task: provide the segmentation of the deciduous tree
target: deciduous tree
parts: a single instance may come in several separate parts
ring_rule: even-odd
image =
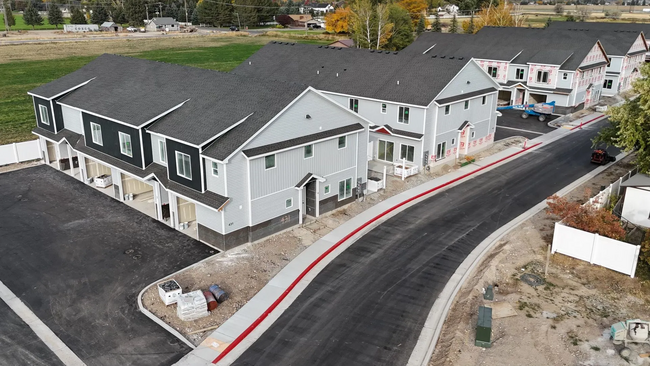
[[[405,9],[410,15],[412,20],[413,26],[415,26],[421,17],[425,15],[425,13],[427,6],[426,0],[400,0],[397,4]]]
[[[394,24],[390,22],[389,15],[389,9],[387,4],[378,3],[375,8],[376,16],[375,20],[377,24],[376,27],[377,32],[376,41],[376,49],[379,49],[385,45],[388,41],[392,34],[393,30]]]
[[[374,38],[374,10],[370,0],[357,0],[351,7],[352,11],[351,24],[351,29],[356,39],[355,40],[358,46],[362,48],[366,48],[370,49],[373,48]]]
[[[400,50],[412,43],[414,38],[413,33],[414,28],[409,14],[405,9],[395,4],[389,4],[389,16],[390,22],[394,24],[393,28],[393,32],[387,43],[384,47],[390,50]]]
[[[482,27],[487,26],[521,27],[524,25],[526,18],[515,13],[514,10],[514,4],[505,2],[505,0],[501,0],[496,5],[492,2],[482,8],[478,14],[476,19],[473,33],[478,32]],[[463,25],[464,29],[466,28],[465,23],[469,21],[465,21]],[[469,28],[469,23],[466,27]]]
[[[598,209],[591,205],[582,205],[578,202],[574,201],[570,201],[566,198],[553,195],[547,199],[548,208],[547,213],[561,220],[567,226],[592,233],[594,233],[614,239],[621,240],[625,238],[626,233],[618,217],[606,209]]]
[[[25,9],[23,13],[23,19],[25,24],[30,25],[35,29],[35,25],[43,25],[43,19],[40,14],[38,10],[30,0],[28,5]]]
[[[325,17],[326,30],[331,33],[345,33],[349,32],[350,28],[351,10],[349,6],[344,7],[339,7],[333,12],[326,14]]]
[[[554,7],[554,12],[558,15],[563,15],[564,13],[564,5],[561,3],[557,3]]]

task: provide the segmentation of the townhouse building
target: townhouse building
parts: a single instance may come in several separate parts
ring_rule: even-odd
[[[369,160],[390,166],[406,163],[421,168],[444,163],[487,147],[493,143],[496,126],[496,108],[498,83],[492,79],[469,57],[441,57],[419,54],[272,42],[265,46],[231,72],[235,74],[269,80],[291,81],[312,86],[342,106],[356,113],[370,122]]]
[[[366,188],[369,121],[311,87],[303,85],[260,80],[219,72],[113,55],[103,55],[76,71],[31,91],[38,125],[33,131],[39,138],[46,163],[67,172],[81,181],[99,186],[103,192],[163,222],[221,250],[259,239],[302,222],[308,215],[315,217],[353,201]]]

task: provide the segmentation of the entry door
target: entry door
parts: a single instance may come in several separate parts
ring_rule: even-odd
[[[307,213],[307,207],[306,203],[307,201],[307,187],[306,185],[302,188],[301,201],[302,199],[301,206],[301,213],[304,219]]]

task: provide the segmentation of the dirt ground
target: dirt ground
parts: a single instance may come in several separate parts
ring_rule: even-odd
[[[323,215],[319,218],[257,242],[245,245],[217,255],[182,272],[167,278],[173,278],[181,285],[184,293],[200,289],[207,290],[209,286],[216,283],[230,295],[229,299],[221,304],[206,317],[190,322],[181,321],[176,314],[176,305],[165,306],[158,294],[157,286],[149,287],[143,295],[142,301],[144,307],[198,345],[212,330],[194,334],[189,333],[200,329],[219,326],[243,306],[270,280],[287,264],[307,247],[355,215],[394,195],[459,168],[451,159],[450,164],[446,164],[408,178],[403,181],[398,177],[388,175],[387,189],[367,196],[365,200],[354,203]],[[499,141],[489,148],[473,155],[477,161],[510,147],[522,147],[524,139],[518,137]]]
[[[609,328],[613,323],[635,318],[650,320],[650,282],[632,278],[616,272],[556,253],[551,256],[546,283],[535,288],[521,281],[520,276],[527,272],[543,277],[548,245],[552,242],[554,220],[543,211],[520,225],[494,246],[458,293],[446,320],[429,366],[464,365],[585,365],[594,366],[613,365],[648,365],[650,358],[637,358],[639,353],[650,352],[650,345],[641,346],[629,345],[634,351],[628,362],[621,358],[609,338]],[[492,307],[510,307],[516,312],[515,316],[492,319],[492,347],[487,349],[474,346],[478,308],[481,304]],[[594,195],[604,186],[608,185],[633,168],[630,162],[633,158],[627,157],[569,194],[569,199],[586,202],[586,189]],[[483,300],[482,289],[491,284],[498,285],[493,302]]]
[[[21,163],[11,164],[0,166],[0,173],[3,173],[21,169],[43,164],[43,160],[37,160],[33,161],[25,162]]]

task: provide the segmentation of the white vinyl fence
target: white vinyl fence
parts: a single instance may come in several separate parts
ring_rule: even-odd
[[[640,250],[640,246],[634,245],[566,226],[556,221],[552,247],[552,254],[556,252],[608,268],[634,277]]]
[[[624,182],[637,173],[637,168],[628,172],[627,174],[623,176],[593,197],[587,202],[596,208],[600,209],[606,207],[609,203],[611,197],[616,196],[620,199],[621,189],[621,183]]]
[[[29,141],[4,145],[0,145],[0,166],[27,161],[34,160],[43,158],[42,157],[38,139]]]

